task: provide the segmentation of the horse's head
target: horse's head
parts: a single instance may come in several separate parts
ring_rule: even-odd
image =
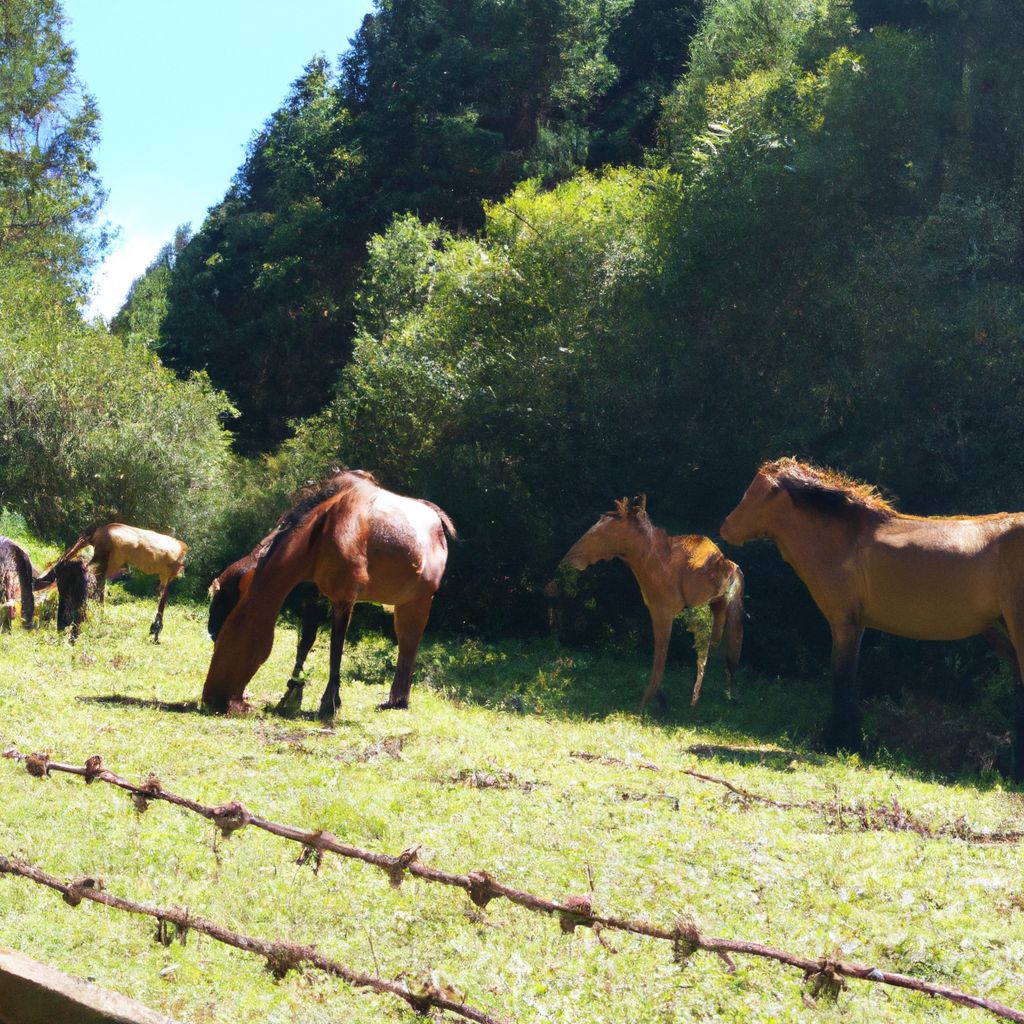
[[[614,510],[605,514],[575,543],[561,560],[559,567],[582,570],[598,561],[607,560],[624,555],[635,546],[639,531],[650,531],[650,524],[646,510],[646,495],[639,495],[631,500],[625,497],[616,500]]]
[[[775,479],[762,467],[755,476],[738,504],[728,515],[722,524],[719,531],[723,540],[732,545],[741,545],[749,540],[767,536],[768,530],[769,518],[774,501],[784,492]]]
[[[214,579],[207,590],[211,599],[208,615],[208,632],[211,639],[215,641],[223,624],[247,591],[255,571],[256,559],[251,553],[235,562]]]

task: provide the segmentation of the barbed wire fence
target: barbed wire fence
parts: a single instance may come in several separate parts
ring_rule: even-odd
[[[756,942],[716,937],[703,933],[692,920],[680,918],[670,926],[594,912],[592,894],[553,900],[504,884],[482,869],[453,874],[420,861],[418,847],[411,847],[396,855],[367,850],[342,842],[328,831],[298,828],[259,817],[237,800],[212,807],[171,792],[152,773],[138,786],[104,766],[101,756],[93,755],[82,765],[59,762],[42,753],[25,754],[10,748],[2,757],[23,764],[30,775],[42,779],[56,772],[82,777],[87,784],[99,781],[130,793],[137,810],[143,813],[152,801],[168,802],[212,821],[226,837],[249,825],[303,846],[297,863],[313,860],[315,870],[326,852],[368,863],[387,874],[391,886],[398,888],[407,874],[426,882],[461,889],[481,909],[496,899],[504,899],[533,912],[555,916],[563,933],[573,933],[578,926],[592,929],[599,936],[603,930],[620,931],[670,943],[675,961],[683,967],[699,950],[717,954],[730,972],[736,970],[732,954],[770,960],[802,971],[813,995],[835,996],[850,979],[882,984],[945,999],[960,1006],[982,1009],[1004,1019],[1024,1023],[1024,1012],[992,999],[908,975],[830,956],[808,957]],[[111,906],[130,903],[81,883],[66,883],[19,861],[1,858],[0,874],[15,874],[63,892],[65,897],[93,899]],[[417,994],[395,982],[398,990],[386,989],[415,1006],[437,1006],[473,1020],[488,1022],[495,1020],[460,1003],[428,988]],[[305,951],[299,959],[320,967],[313,947],[294,947],[284,943],[267,943],[264,947],[241,945],[267,957],[269,965],[288,965],[297,951]],[[173,917],[180,912],[133,905],[120,907],[189,928],[191,916]],[[380,981],[335,963],[332,974],[340,968],[361,979]],[[266,942],[236,935],[240,942]],[[203,922],[224,933],[219,926]]]
[[[290,971],[305,964],[342,979],[354,986],[368,988],[380,994],[389,994],[404,1000],[418,1013],[425,1015],[432,1007],[447,1011],[479,1024],[508,1024],[504,1020],[476,1009],[458,997],[453,989],[422,980],[415,989],[401,983],[371,976],[318,953],[314,947],[260,938],[233,931],[181,907],[161,908],[113,895],[104,890],[102,879],[92,876],[73,881],[64,881],[19,859],[0,855],[0,874],[17,876],[58,891],[69,905],[76,906],[86,900],[131,913],[157,919],[156,939],[168,946],[176,937],[183,945],[190,931],[200,932],[224,944],[265,957],[268,969],[280,980]]]

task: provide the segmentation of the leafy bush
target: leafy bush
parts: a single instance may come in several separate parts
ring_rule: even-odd
[[[18,512],[41,536],[66,542],[91,525],[116,519],[181,536],[193,547],[190,563],[203,566],[213,545],[212,530],[224,501],[231,458],[223,422],[231,408],[201,374],[180,382],[142,343],[123,343],[100,326],[84,325],[57,285],[8,269],[0,279],[0,295],[5,313],[0,331],[0,359],[5,370],[0,383],[0,490],[5,504]]]

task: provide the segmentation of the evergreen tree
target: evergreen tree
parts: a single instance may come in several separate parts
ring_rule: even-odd
[[[93,100],[82,89],[75,75],[74,52],[63,36],[65,21],[58,0],[0,0],[0,233],[0,261],[8,265],[25,258],[68,281],[81,284],[80,275],[89,263],[93,244],[86,232],[104,199],[91,152],[98,139],[99,114]]]

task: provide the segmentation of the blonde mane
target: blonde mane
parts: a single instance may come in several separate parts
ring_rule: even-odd
[[[762,464],[759,471],[788,492],[794,500],[834,514],[860,509],[887,517],[899,514],[873,485],[856,480],[841,472],[827,468],[821,468],[791,457],[785,457]]]

